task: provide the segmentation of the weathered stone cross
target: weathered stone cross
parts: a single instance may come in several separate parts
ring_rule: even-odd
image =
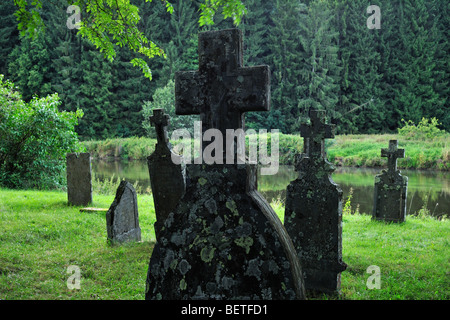
[[[310,114],[311,124],[307,125],[301,125],[300,130],[301,135],[304,139],[304,152],[305,156],[313,158],[325,158],[325,138],[334,138],[334,134],[335,126],[331,125],[325,124],[325,111],[321,110],[310,110]]]
[[[404,158],[405,156],[405,150],[403,149],[398,149],[398,141],[396,140],[390,140],[389,143],[389,148],[387,149],[385,148],[381,149],[381,157],[387,157],[388,159],[388,171],[395,172],[397,171],[397,159],[400,158]]]
[[[155,128],[155,129],[157,136],[157,145],[164,146],[162,145],[167,145],[168,141],[169,141],[167,131],[167,129],[166,129],[169,124],[169,116],[165,114],[164,113],[163,109],[154,109],[153,112],[153,116],[150,117],[150,122]]]
[[[177,72],[175,76],[175,84],[176,114],[181,115],[200,114],[202,122],[202,131],[212,128],[220,130],[225,138],[226,129],[236,129],[245,127],[243,113],[249,111],[268,111],[270,107],[270,71],[268,66],[243,67],[243,50],[242,31],[235,29],[205,32],[199,34],[199,71],[191,71]]]

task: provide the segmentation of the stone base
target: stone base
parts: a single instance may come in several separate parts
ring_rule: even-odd
[[[146,290],[146,299],[167,299],[171,300],[194,299],[305,299],[303,280],[300,264],[291,241],[279,219],[269,205],[256,190],[256,179],[255,168],[247,165],[187,165],[188,181],[187,190],[173,213],[169,214],[161,231],[159,240],[155,246],[149,265]]]
[[[398,171],[394,173],[384,171],[382,174],[375,176],[374,199],[374,203],[372,216],[373,220],[376,220],[390,222],[401,223],[405,221],[406,213],[407,188],[408,182],[408,177],[400,175]]]

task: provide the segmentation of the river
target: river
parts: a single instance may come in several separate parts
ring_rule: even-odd
[[[450,217],[450,172],[435,171],[401,170],[402,174],[408,176],[407,214],[418,214],[420,210],[427,209],[426,212],[436,217],[443,216]],[[344,204],[351,192],[352,211],[358,209],[360,213],[372,214],[374,178],[382,169],[338,167],[332,176],[333,180],[343,189]],[[105,161],[93,159],[92,164],[92,169],[96,177],[102,180],[108,179],[112,176],[127,180],[133,183],[137,182],[145,190],[150,188],[149,174],[146,161]],[[273,199],[279,199],[284,202],[286,194],[286,188],[289,183],[296,178],[297,174],[292,166],[280,166],[278,173],[272,176],[258,176],[258,189],[266,198],[269,202]]]

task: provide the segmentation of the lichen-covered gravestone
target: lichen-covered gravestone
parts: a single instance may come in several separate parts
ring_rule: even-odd
[[[132,184],[126,181],[121,181],[121,182],[117,190],[115,198],[106,215],[107,239],[113,243],[120,243],[132,241],[141,241],[141,230],[139,224],[137,198],[136,192]]]
[[[146,299],[298,299],[305,298],[300,264],[293,245],[282,224],[265,199],[256,190],[256,166],[235,163],[233,164],[187,164],[188,183],[184,195],[173,212],[168,215],[152,254],[147,275]],[[243,112],[251,110],[268,110],[270,90],[269,81],[270,74],[267,66],[248,68],[242,67],[242,33],[237,29],[199,33],[199,71],[176,73],[176,113],[188,114],[195,113],[202,115],[203,131],[215,127],[225,136],[226,129],[243,128]]]
[[[374,200],[373,215],[373,219],[386,221],[389,222],[404,222],[406,214],[406,205],[407,193],[408,177],[401,175],[399,170],[397,170],[397,159],[405,156],[405,149],[398,149],[398,140],[389,140],[389,149],[381,148],[381,157],[388,157],[388,170],[383,170],[382,173],[375,177]]]
[[[153,109],[153,115],[150,120],[156,131],[157,137],[157,142],[154,153],[148,157],[148,165],[156,217],[156,221],[154,225],[155,231],[156,239],[159,240],[160,231],[163,226],[164,222],[169,214],[175,208],[185,191],[185,167],[181,157],[173,152],[171,145],[168,140],[167,127],[169,124],[169,116],[165,114],[162,109]],[[174,163],[173,158],[180,159]]]
[[[334,138],[334,126],[325,124],[325,111],[310,110],[311,125],[301,125],[301,134],[304,139],[304,153],[297,157],[296,170],[299,174],[298,178],[290,183],[287,189],[284,224],[296,248],[301,263],[307,291],[330,293],[337,293],[340,289],[340,273],[346,269],[346,265],[342,260],[342,190],[330,177],[335,168],[327,161],[324,144],[325,138]]]
[[[68,200],[69,205],[80,206],[85,206],[92,202],[92,186],[91,161],[89,153],[70,153],[66,155],[67,184]]]

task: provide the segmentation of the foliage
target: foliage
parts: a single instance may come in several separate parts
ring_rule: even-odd
[[[152,110],[159,108],[164,109],[164,112],[170,116],[170,126],[168,130],[172,131],[176,129],[185,129],[193,136],[194,121],[199,121],[199,116],[192,115],[190,116],[177,116],[175,113],[175,85],[174,81],[170,80],[165,87],[156,89],[151,101],[146,101],[143,106],[143,113],[144,120],[142,124],[147,136],[152,138],[156,138],[155,128],[150,124],[150,118],[153,114]]]
[[[246,128],[259,129],[277,129],[286,134],[298,134],[299,125],[307,116],[307,108],[314,106],[327,110],[328,122],[336,124],[337,134],[368,134],[395,133],[403,124],[401,119],[418,123],[423,118],[437,118],[442,123],[439,128],[450,132],[449,93],[450,66],[448,62],[450,22],[449,18],[450,2],[438,0],[379,1],[382,16],[381,29],[369,29],[366,24],[368,3],[364,0],[313,0],[305,1],[283,0],[271,1],[249,0],[245,2],[246,12],[239,25],[244,34],[244,66],[268,64],[271,71],[271,108],[269,112],[246,112]],[[77,30],[67,28],[66,21],[70,15],[65,9],[75,1],[42,1],[42,8],[37,8],[24,0],[16,2],[24,7],[26,12],[36,11],[46,28],[45,35],[37,34],[35,39],[19,38],[16,25],[12,25],[18,7],[8,2],[0,4],[3,19],[0,23],[0,67],[9,79],[20,85],[25,102],[35,94],[44,95],[56,91],[62,100],[61,108],[73,112],[82,107],[85,114],[76,130],[82,140],[140,136],[147,134],[142,127],[142,106],[145,101],[151,101],[156,89],[165,87],[178,70],[196,70],[198,66],[197,40],[199,31],[233,28],[232,19],[224,19],[225,1],[196,1],[186,0],[172,1],[173,14],[167,14],[167,2],[135,0],[129,2],[138,8],[140,19],[137,27],[147,39],[151,39],[164,53],[150,59],[126,46],[119,47],[105,29],[102,40],[110,39],[115,53],[113,62],[104,59],[92,43]],[[105,24],[113,26],[111,33],[120,30],[132,32],[131,24],[124,24],[116,8],[126,11],[128,1],[120,0],[117,5],[109,0],[98,3],[113,16],[109,20],[98,12]],[[147,81],[142,72],[129,63],[133,58],[143,58],[152,71],[153,82]],[[214,25],[198,25],[202,12],[214,12]],[[88,24],[90,15],[82,7],[81,18]],[[233,0],[228,8],[237,8],[238,2]]]
[[[65,159],[66,153],[80,150],[77,135],[74,131],[74,127],[83,114],[81,110],[75,112],[57,111],[60,102],[57,94],[49,95],[43,98],[33,97],[29,103],[24,102],[19,92],[14,87],[14,83],[4,79],[4,75],[0,75],[0,185],[16,188],[22,187],[34,187],[47,188],[62,185],[64,178],[61,174],[65,167]]]
[[[79,6],[83,17],[79,23],[79,34],[86,39],[104,54],[103,56],[112,62],[117,55],[116,48],[125,46],[136,55],[129,61],[132,65],[141,69],[145,77],[152,79],[152,72],[145,59],[149,59],[159,56],[164,56],[164,51],[138,28],[141,20],[138,6],[134,5],[128,0],[109,0],[105,1],[85,0],[68,0],[68,4]],[[19,22],[18,27],[22,35],[34,37],[45,27],[41,15],[43,4],[41,0],[33,0],[30,7],[27,0],[15,0],[17,10],[15,14]],[[222,13],[225,18],[232,17],[235,24],[239,24],[242,16],[245,12],[245,7],[240,0],[206,0],[200,6],[201,15],[199,21],[200,26],[213,24],[213,18],[218,8],[223,8]],[[174,9],[170,1],[162,0],[168,13],[173,13]],[[153,0],[145,0],[146,3]]]
[[[399,135],[406,139],[411,140],[411,139],[420,140],[432,140],[439,137],[448,135],[450,139],[450,135],[443,130],[439,129],[438,126],[440,125],[439,120],[434,117],[430,119],[424,118],[416,125],[411,120],[405,121],[403,118],[402,121],[404,123],[403,127],[399,128],[398,131]]]

